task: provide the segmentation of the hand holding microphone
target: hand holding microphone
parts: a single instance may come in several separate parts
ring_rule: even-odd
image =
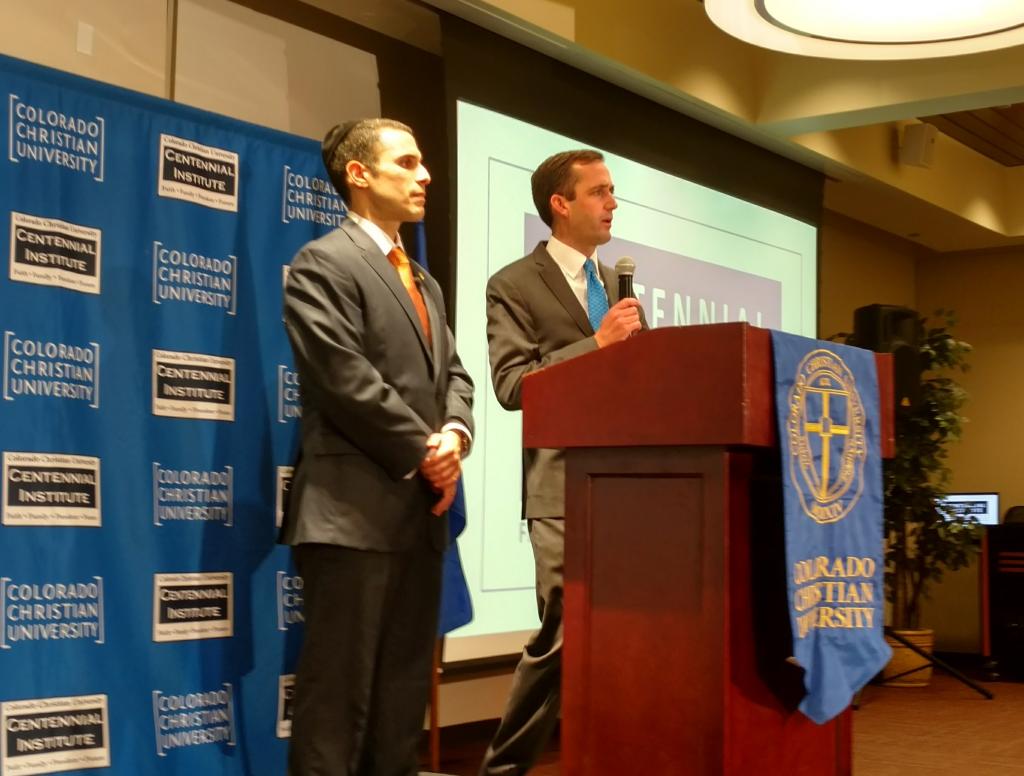
[[[624,340],[641,330],[640,305],[633,290],[633,275],[636,263],[629,257],[623,257],[616,262],[615,269],[618,276],[619,292],[619,301],[609,309],[598,330],[594,335],[599,347],[604,347],[610,344]]]

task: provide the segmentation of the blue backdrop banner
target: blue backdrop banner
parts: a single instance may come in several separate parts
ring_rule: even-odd
[[[882,636],[883,619],[882,496],[878,389],[874,355],[868,351],[773,331],[777,419],[782,455],[787,573],[794,657],[805,672],[806,695],[799,708],[814,721],[822,724],[846,709],[853,695],[888,662],[890,651]]]
[[[322,167],[318,143],[0,57],[6,147],[0,165],[0,209],[10,258],[0,286],[3,367],[0,415],[3,480],[0,526],[0,731],[0,776],[106,769],[115,774],[282,774],[290,725],[291,676],[302,633],[302,581],[293,571],[288,550],[275,544],[296,450],[299,387],[281,317],[283,280],[296,249],[340,224],[345,212]]]

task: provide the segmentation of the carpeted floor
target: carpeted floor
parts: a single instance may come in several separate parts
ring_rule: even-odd
[[[854,716],[854,775],[859,776],[1024,776],[1024,683],[1000,682],[984,684],[996,697],[989,701],[948,676],[936,673],[930,686],[923,689],[904,689],[869,686],[862,695],[861,707]]]
[[[854,776],[1024,776],[1024,683],[1002,682],[983,685],[995,694],[995,700],[989,701],[948,676],[936,673],[930,687],[923,689],[898,689],[871,685],[862,693],[860,709],[854,714]],[[470,726],[442,740],[442,772],[456,776],[475,776],[488,737],[497,722]],[[529,776],[559,776],[557,744],[553,744],[551,751]]]

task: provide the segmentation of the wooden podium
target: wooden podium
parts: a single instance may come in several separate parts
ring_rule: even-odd
[[[528,376],[523,387],[524,446],[567,448],[565,594],[562,714],[562,773],[567,776],[848,776],[851,772],[851,724],[849,711],[827,725],[817,726],[795,709],[802,695],[802,671],[785,660],[791,653],[787,605],[781,492],[769,331],[739,323],[654,330]],[[884,453],[892,450],[891,359],[879,356]]]

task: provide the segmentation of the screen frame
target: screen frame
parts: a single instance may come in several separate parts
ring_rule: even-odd
[[[996,491],[987,491],[973,492],[960,491],[956,492],[948,493],[945,496],[938,500],[940,505],[948,502],[952,499],[957,499],[970,500],[970,497],[994,497],[994,507],[993,511],[995,518],[994,522],[990,521],[984,522],[978,519],[977,524],[984,526],[1001,525],[1003,522],[1003,516],[1000,503],[1000,493]],[[945,520],[951,519],[944,515]]]
[[[457,111],[461,101],[543,128],[682,179],[806,223],[816,229],[814,301],[815,323],[820,330],[821,266],[821,237],[825,176],[821,171],[802,165],[567,64],[449,14],[441,14],[441,24],[448,135],[450,244],[454,248],[459,245]],[[507,655],[516,641],[522,647],[524,633],[517,631],[504,634],[459,637],[451,641],[477,640],[478,650],[446,641],[444,664]],[[448,309],[451,322],[459,319],[457,255],[450,267]]]

